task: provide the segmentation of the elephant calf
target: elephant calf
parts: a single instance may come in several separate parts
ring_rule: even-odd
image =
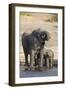
[[[53,51],[48,49],[48,51],[47,49],[45,53],[44,54],[44,66],[45,64],[48,68],[52,68],[53,64],[54,56],[54,52]]]
[[[48,49],[49,50],[46,50],[43,54],[43,66],[45,66],[49,68],[52,68],[53,65],[54,55],[53,51]],[[38,66],[39,67],[40,61],[40,50],[39,52],[35,54],[35,66]],[[40,69],[41,68],[39,68],[39,69]]]

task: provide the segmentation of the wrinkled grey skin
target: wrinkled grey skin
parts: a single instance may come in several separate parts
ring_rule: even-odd
[[[32,70],[33,69],[34,61],[34,56],[38,49],[39,51],[40,49],[40,55],[41,53],[40,57],[41,55],[40,60],[40,67],[44,66],[43,65],[42,62],[43,64],[42,60],[43,62],[43,49],[45,44],[46,43],[44,42],[49,40],[49,36],[48,32],[44,31],[40,31],[40,29],[36,29],[38,30],[35,30],[30,34],[24,32],[22,36],[22,44],[24,52],[25,58],[25,65],[29,66],[28,65],[28,53],[30,56],[30,69]]]
[[[54,54],[55,53],[51,50],[49,50],[45,52],[44,55],[44,62],[48,68],[52,68],[53,66]]]
[[[46,49],[48,50],[43,53],[43,66],[46,66],[48,68],[52,68],[53,66],[54,54],[54,52],[52,50],[48,49]],[[38,66],[39,68],[40,58],[40,52],[38,52],[37,54],[36,52],[34,59],[35,57],[35,66]]]

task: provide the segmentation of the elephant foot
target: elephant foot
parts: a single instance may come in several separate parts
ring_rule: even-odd
[[[29,64],[24,64],[24,66],[29,66]]]
[[[49,65],[48,69],[52,69],[54,67],[50,66]]]
[[[29,68],[25,68],[25,71],[29,70],[27,69]]]
[[[43,67],[38,67],[38,69],[39,71],[43,71]]]
[[[29,70],[29,66],[27,65],[23,66],[25,67],[25,71]]]
[[[35,68],[35,70],[38,70],[38,65],[36,65]]]
[[[30,67],[30,70],[33,71],[36,69],[34,67]]]

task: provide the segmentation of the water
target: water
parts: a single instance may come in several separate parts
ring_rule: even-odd
[[[20,77],[22,78],[27,77],[25,78],[30,77],[44,77],[48,76],[46,77],[51,76],[57,76],[58,74],[58,68],[54,67],[51,69],[46,69],[42,71],[26,71],[20,70]]]

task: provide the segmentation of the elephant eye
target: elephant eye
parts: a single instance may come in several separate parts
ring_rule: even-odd
[[[45,34],[41,36],[43,37],[41,38],[45,38]]]

